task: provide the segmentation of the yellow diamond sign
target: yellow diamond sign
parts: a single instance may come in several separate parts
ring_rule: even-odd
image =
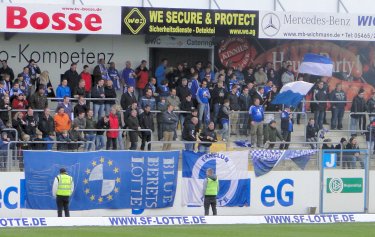
[[[139,31],[144,27],[146,23],[146,19],[143,15],[139,10],[138,8],[134,8],[125,16],[124,21],[125,24],[128,28],[133,34],[138,34]]]

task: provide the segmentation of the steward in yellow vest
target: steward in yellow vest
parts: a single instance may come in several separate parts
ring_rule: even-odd
[[[71,196],[74,189],[74,185],[73,178],[67,174],[67,172],[65,168],[61,168],[60,170],[60,174],[56,176],[55,181],[54,179],[53,191],[56,197],[56,201],[57,207],[58,217],[62,217],[62,211],[63,209],[65,213],[65,217],[70,217],[69,208],[69,204],[70,196]]]
[[[211,205],[212,209],[213,215],[217,215],[217,210],[216,205],[217,203],[216,198],[218,194],[219,190],[219,182],[217,176],[214,174],[213,169],[209,168],[206,172],[207,177],[204,184],[204,205],[205,215],[209,215],[209,209]]]

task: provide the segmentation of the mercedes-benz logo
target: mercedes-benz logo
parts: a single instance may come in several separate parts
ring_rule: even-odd
[[[279,17],[276,14],[272,13],[267,13],[262,19],[262,25],[261,23],[262,30],[264,34],[271,37],[276,35],[279,31],[281,26]]]

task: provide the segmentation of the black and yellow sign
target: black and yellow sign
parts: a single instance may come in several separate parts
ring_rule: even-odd
[[[132,35],[143,34],[172,35],[185,35],[208,36],[244,36],[257,37],[258,21],[258,11],[242,11],[220,10],[208,10],[186,9],[144,8],[134,7],[122,7],[122,34],[134,34]]]

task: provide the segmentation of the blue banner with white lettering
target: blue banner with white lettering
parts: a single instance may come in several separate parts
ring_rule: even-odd
[[[248,151],[237,151],[214,153],[197,153],[189,151],[183,151],[182,182],[182,204],[185,206],[202,206],[204,198],[204,188],[207,176],[205,171],[209,168],[213,169],[219,182],[219,192],[217,196],[217,206],[250,206],[250,178],[248,172]]]
[[[157,152],[123,151],[74,152],[24,151],[26,198],[26,208],[52,210],[56,210],[56,202],[52,191],[55,178],[59,173],[60,168],[65,168],[74,181],[74,190],[70,202],[70,210],[106,209],[118,209],[131,208],[135,209],[162,208],[173,206],[177,181],[179,151]]]

